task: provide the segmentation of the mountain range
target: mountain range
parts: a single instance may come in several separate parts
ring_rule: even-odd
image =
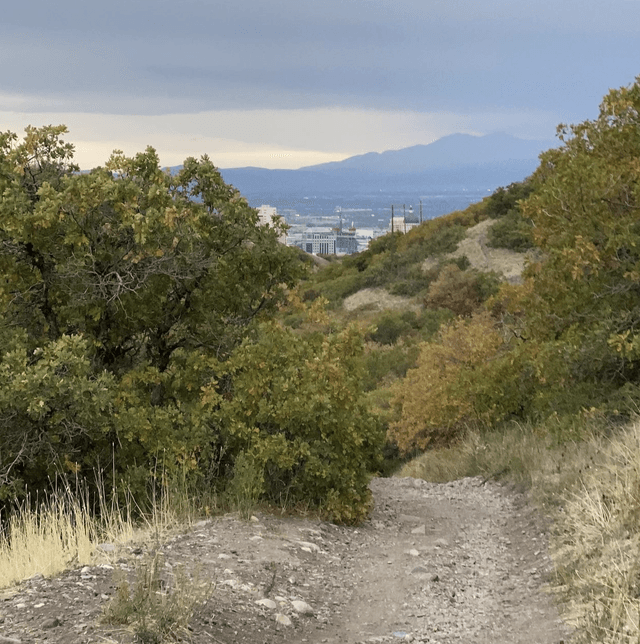
[[[426,145],[417,145],[401,149],[357,155],[341,161],[304,167],[297,170],[273,170],[253,167],[221,169],[224,180],[237,188],[247,197],[280,192],[284,195],[315,194],[339,191],[353,193],[376,191],[406,191],[419,192],[435,186],[439,188],[494,189],[523,179],[534,171],[538,164],[538,154],[558,144],[552,140],[528,140],[501,133],[482,136],[455,134],[444,137]]]

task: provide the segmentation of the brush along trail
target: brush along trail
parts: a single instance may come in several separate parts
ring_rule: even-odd
[[[339,644],[402,642],[486,644],[557,644],[570,641],[570,630],[562,623],[545,585],[551,571],[545,533],[536,515],[522,497],[491,481],[475,477],[438,485],[409,477],[372,480],[375,507],[367,523],[355,528],[336,526],[326,522],[256,513],[248,522],[231,515],[201,522],[157,548],[142,543],[114,548],[108,543],[97,549],[96,562],[49,580],[37,575],[6,594],[0,606],[0,642],[80,644],[180,641],[198,644]],[[198,598],[191,616],[179,615],[175,627],[165,625],[163,640],[157,616],[138,614],[127,624],[106,624],[101,620],[106,607],[113,603],[125,578],[131,593],[141,584],[139,570],[153,560],[159,579],[151,593],[168,603]],[[177,594],[171,590],[179,577],[188,581]]]

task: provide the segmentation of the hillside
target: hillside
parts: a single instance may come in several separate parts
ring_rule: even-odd
[[[465,230],[465,237],[458,244],[457,248],[453,251],[437,257],[427,257],[422,264],[422,269],[425,273],[437,267],[440,262],[459,259],[465,257],[469,260],[470,268],[483,272],[493,272],[501,276],[509,283],[519,283],[527,260],[531,255],[526,252],[518,252],[503,248],[493,248],[488,245],[489,237],[489,230],[497,221],[488,219]],[[364,288],[344,299],[342,305],[345,310],[352,311],[363,308],[370,310],[416,310],[420,306],[414,299],[390,294],[383,288]]]

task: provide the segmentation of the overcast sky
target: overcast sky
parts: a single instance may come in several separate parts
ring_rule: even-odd
[[[113,148],[132,154],[150,145],[158,150],[163,165],[178,165],[187,156],[207,153],[218,167],[260,166],[293,168],[364,153],[424,144],[454,132],[481,134],[503,131],[525,138],[554,139],[556,124],[595,118],[600,101],[609,88],[631,84],[640,73],[640,0],[180,0],[115,0],[97,3],[90,0],[20,0],[3,6],[0,22],[0,129],[21,133],[26,125],[67,124],[79,164],[85,169],[105,162]]]

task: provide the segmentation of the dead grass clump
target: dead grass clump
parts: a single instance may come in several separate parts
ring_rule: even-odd
[[[636,422],[605,441],[601,441],[601,453],[593,468],[583,473],[579,486],[564,495],[563,512],[559,514],[555,539],[557,571],[557,584],[569,606],[571,616],[580,628],[576,642],[623,643],[640,641],[640,422]]]
[[[98,480],[98,497],[94,504],[83,490],[56,490],[43,503],[35,504],[28,499],[21,505],[15,508],[10,517],[0,522],[0,588],[5,588],[38,574],[49,578],[70,568],[94,563],[97,545],[105,542],[117,545],[137,541],[158,543],[170,533],[189,527],[196,515],[196,508],[210,514],[216,499],[209,499],[210,505],[205,504],[206,499],[196,499],[189,493],[185,481],[171,486],[161,474],[146,506],[150,511],[143,512],[134,498],[126,491],[119,495],[114,491],[108,501],[103,482]],[[119,496],[125,500],[122,508],[117,500]]]
[[[160,644],[169,640],[180,641],[188,632],[189,621],[197,604],[205,600],[210,593],[210,584],[202,583],[195,577],[189,576],[183,567],[174,568],[167,566],[161,553],[157,552],[138,563],[131,581],[123,570],[115,572],[116,594],[104,610],[103,621],[109,624],[125,626],[134,633],[137,642],[141,644]]]
[[[37,574],[51,577],[71,567],[90,564],[97,545],[102,542],[122,543],[133,538],[134,527],[129,516],[115,508],[108,511],[99,520],[91,510],[85,496],[72,494],[69,490],[55,493],[41,504],[32,505],[29,499],[15,510],[3,526],[0,535],[0,588],[8,587]]]

